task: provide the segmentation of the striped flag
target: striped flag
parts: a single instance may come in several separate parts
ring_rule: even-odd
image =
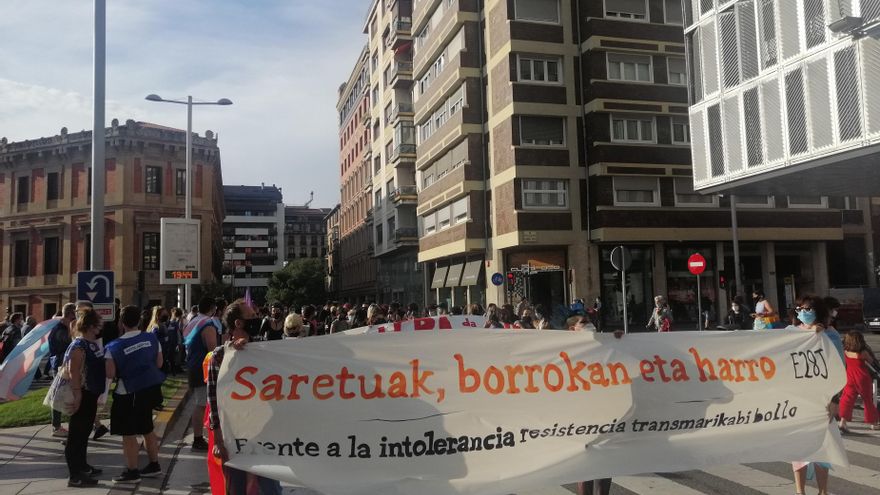
[[[27,392],[30,386],[41,361],[49,352],[48,338],[51,331],[62,322],[54,318],[39,324],[26,335],[11,352],[0,367],[0,399],[11,400],[18,400]]]
[[[246,291],[244,297],[244,301],[249,307],[253,308],[254,306],[251,294],[250,288],[248,287],[247,286]]]

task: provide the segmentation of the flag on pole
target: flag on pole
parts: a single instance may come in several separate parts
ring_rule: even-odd
[[[61,324],[61,320],[52,318],[39,324],[26,335],[22,339],[0,366],[0,399],[11,400],[18,400],[27,392],[31,384],[42,359],[49,353],[48,337],[53,328]]]
[[[248,287],[247,286],[246,291],[244,297],[244,301],[249,307],[253,308],[254,306],[251,294],[250,288]]]

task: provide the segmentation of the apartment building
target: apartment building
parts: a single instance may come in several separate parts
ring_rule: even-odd
[[[231,287],[233,298],[243,297],[249,288],[254,301],[264,303],[270,275],[283,267],[285,248],[285,211],[281,189],[273,185],[269,186],[262,184],[258,186],[240,185],[223,185],[226,214],[223,223],[223,244],[224,254],[223,271],[224,283]]]
[[[364,30],[368,37],[370,96],[370,150],[373,204],[372,211],[372,229],[373,251],[377,263],[376,300],[380,302],[400,302],[419,301],[423,299],[424,275],[418,260],[419,236],[416,210],[418,199],[415,175],[416,147],[412,91],[413,78],[412,0],[374,0],[367,14]]]
[[[341,259],[340,250],[340,239],[339,235],[340,227],[339,223],[340,217],[340,204],[338,204],[325,216],[324,221],[326,226],[327,238],[326,276],[325,281],[325,287],[330,298],[334,300],[339,300],[339,274]]]
[[[374,258],[373,221],[373,142],[371,138],[372,127],[369,49],[365,45],[347,81],[340,86],[337,106],[339,129],[340,202],[338,216],[337,246],[330,245],[334,263],[339,267],[330,271],[331,285],[338,289],[333,292],[341,300],[352,302],[363,302],[375,300],[377,262]],[[328,226],[328,233],[335,232]]]
[[[284,207],[284,215],[286,246],[286,260],[290,261],[295,259],[314,258],[325,259],[327,255],[327,227],[326,218],[331,212],[331,208],[312,208],[308,206],[293,206],[289,205]]]
[[[0,316],[12,311],[35,315],[38,319],[50,317],[66,303],[75,300],[75,273],[90,268],[91,131],[71,133],[63,127],[58,135],[17,142],[0,139]],[[185,131],[129,119],[122,126],[116,118],[106,130],[105,209],[105,266],[99,267],[115,271],[116,295],[124,304],[157,304],[177,306],[177,286],[159,285],[160,239],[160,218],[184,216],[186,183],[185,162]],[[220,155],[215,134],[209,131],[193,137],[193,217],[201,220],[201,272],[206,283],[220,276],[223,197]],[[144,286],[139,287],[139,272]]]
[[[517,301],[522,296],[551,308],[577,298],[602,298],[606,323],[621,323],[624,303],[633,322],[646,321],[655,294],[667,295],[678,323],[697,321],[697,300],[721,315],[733,293],[719,284],[719,274],[733,269],[729,200],[693,191],[683,15],[681,0],[487,0],[427,0],[416,2],[412,15],[413,91],[421,262],[426,262],[431,299],[453,303]],[[871,226],[851,209],[864,210],[866,202],[853,198],[830,198],[790,193],[741,196],[738,202],[744,288],[762,288],[784,308],[794,294],[870,284]],[[620,276],[608,262],[611,248],[626,245],[635,259],[626,279],[627,301],[622,300]],[[700,295],[686,267],[686,258],[698,251],[710,261]],[[487,283],[493,272],[515,272],[517,282],[514,288]],[[846,258],[852,263],[843,268],[836,259],[853,248],[852,235],[864,246]]]

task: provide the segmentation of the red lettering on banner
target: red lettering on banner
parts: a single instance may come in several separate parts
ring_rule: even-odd
[[[235,382],[245,386],[249,391],[245,396],[234,391],[231,395],[232,400],[248,400],[254,397],[257,391],[255,386],[244,377],[244,374],[254,374],[259,371],[256,367],[247,366],[238,371],[235,376]]]

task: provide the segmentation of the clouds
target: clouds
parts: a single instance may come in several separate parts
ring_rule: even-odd
[[[203,133],[207,128],[219,133],[225,183],[231,184],[274,183],[283,187],[286,203],[297,204],[306,201],[310,190],[316,190],[316,206],[331,206],[339,200],[338,171],[338,137],[335,106],[338,86],[347,78],[365,40],[360,31],[369,0],[187,0],[116,1],[108,1],[107,120],[132,118],[182,128],[186,125],[184,107],[143,101],[144,96],[152,92],[168,98],[192,96],[207,100],[227,97],[235,102],[232,107],[198,107],[194,112],[194,130]],[[0,17],[0,48],[5,55],[0,74],[0,135],[16,140],[52,135],[66,125],[71,131],[91,128],[92,1],[4,0],[4,15]]]

